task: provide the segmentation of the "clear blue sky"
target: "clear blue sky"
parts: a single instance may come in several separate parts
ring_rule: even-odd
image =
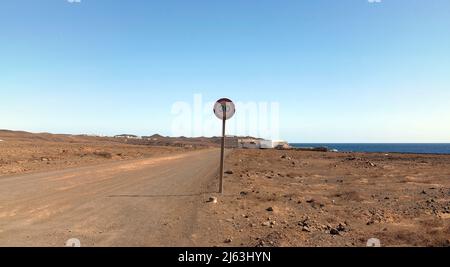
[[[122,133],[150,134],[154,133],[171,134],[171,105],[177,101],[192,102],[194,93],[202,93],[205,101],[211,101],[225,95],[237,101],[274,101],[280,104],[280,136],[292,142],[450,142],[450,0],[387,0],[372,4],[365,0],[221,0],[188,1],[106,0],[83,0],[79,3],[69,3],[65,0],[1,0],[0,5],[0,128],[39,132],[116,134]]]

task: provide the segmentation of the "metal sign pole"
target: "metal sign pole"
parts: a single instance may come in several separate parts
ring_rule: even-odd
[[[223,192],[223,185],[224,165],[224,157],[225,141],[225,137],[226,117],[226,106],[224,103],[222,106],[223,112],[222,127],[222,131],[221,150],[220,169],[220,176],[219,193],[222,194]]]
[[[220,164],[219,187],[219,193],[223,195],[223,186],[224,166],[224,156],[225,146],[226,134],[225,136],[226,130],[226,120],[232,118],[235,113],[235,105],[230,99],[226,98],[222,98],[217,101],[214,105],[213,111],[217,118],[222,120],[222,132],[221,147]]]

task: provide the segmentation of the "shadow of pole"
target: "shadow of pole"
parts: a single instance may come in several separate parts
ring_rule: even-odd
[[[156,198],[175,197],[194,197],[201,196],[207,194],[213,194],[218,192],[202,192],[202,193],[182,194],[167,194],[153,195],[133,194],[116,195],[112,195],[106,196],[109,198]]]

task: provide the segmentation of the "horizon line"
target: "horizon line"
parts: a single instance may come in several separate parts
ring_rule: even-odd
[[[42,134],[61,135],[86,136],[109,137],[114,137],[120,135],[134,135],[139,137],[157,135],[168,138],[217,138],[222,136],[176,136],[164,135],[159,133],[155,133],[148,135],[139,135],[131,133],[123,133],[111,135],[100,134],[88,133],[64,133],[40,132],[22,130],[0,129],[0,131],[19,132],[34,134]],[[344,142],[332,142],[328,141],[320,142],[315,141],[311,142],[302,141],[304,142],[292,141],[286,141],[290,144],[450,144],[450,141],[430,141],[426,142],[422,141],[405,141],[375,142],[371,141],[357,142],[352,141]],[[250,136],[226,135],[229,137],[233,136],[236,137],[250,137],[260,139],[271,140],[260,137]]]

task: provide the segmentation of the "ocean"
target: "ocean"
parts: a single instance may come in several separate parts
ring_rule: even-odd
[[[393,153],[406,153],[429,154],[450,154],[450,144],[446,143],[445,144],[431,143],[416,143],[412,144],[400,143],[396,144],[392,143],[308,143],[292,143],[291,146],[296,147],[326,147],[330,149],[335,149],[341,152],[370,152]]]

